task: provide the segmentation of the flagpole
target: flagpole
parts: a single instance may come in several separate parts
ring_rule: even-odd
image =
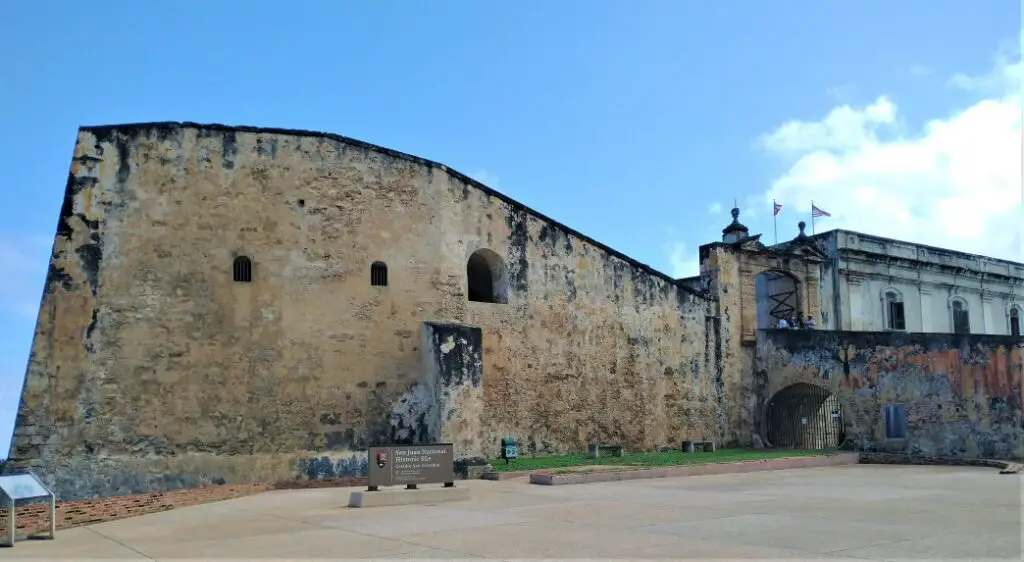
[[[811,216],[812,236],[816,234],[815,230],[814,209],[814,204],[812,199],[811,204],[812,202]]]
[[[776,245],[778,244],[777,221],[777,203],[773,198],[773,220],[775,244]]]
[[[1019,105],[1021,112],[1021,187],[1021,205],[1020,248],[1019,247],[1021,263],[1024,263],[1024,85],[1022,85],[1019,95],[1020,99]],[[1024,58],[1024,33],[1021,33],[1019,37],[1022,56]],[[1024,26],[1024,11],[1021,12],[1021,25]]]

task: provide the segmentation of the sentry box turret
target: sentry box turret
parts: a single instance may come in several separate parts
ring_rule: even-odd
[[[518,458],[518,445],[513,437],[505,437],[501,439],[501,458],[505,460],[507,465],[510,461]]]

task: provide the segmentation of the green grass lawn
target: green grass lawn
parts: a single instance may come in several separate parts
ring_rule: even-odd
[[[818,456],[831,454],[831,451],[814,450],[742,449],[725,449],[706,453],[702,452],[686,453],[679,451],[666,452],[628,453],[621,457],[602,456],[598,458],[591,458],[584,454],[539,456],[535,457],[525,456],[507,463],[501,459],[489,460],[495,472],[546,470],[593,465],[633,467],[656,467],[745,461],[792,457]]]

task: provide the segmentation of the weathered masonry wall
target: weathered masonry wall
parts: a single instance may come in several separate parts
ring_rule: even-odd
[[[203,484],[344,476],[365,472],[365,447],[372,443],[422,440],[439,434],[461,445],[460,456],[494,456],[500,436],[517,436],[526,448],[579,449],[592,439],[620,442],[629,448],[646,448],[690,438],[719,438],[728,433],[720,340],[707,298],[438,164],[342,137],[309,133],[171,123],[81,129],[76,144],[27,373],[11,454],[16,464],[36,470],[65,499],[182,488]],[[486,250],[504,291],[501,304],[467,301],[467,261],[476,250]],[[438,388],[437,352],[447,349],[450,334],[468,377]],[[233,282],[232,262],[238,255],[251,258],[252,282]],[[386,285],[370,285],[373,262],[387,264]],[[479,354],[479,375],[471,370],[474,352]]]
[[[1024,429],[1022,425],[1022,398],[1024,375],[1024,340],[1003,336],[870,332],[834,332],[803,330],[769,330],[759,332],[755,361],[756,392],[763,412],[765,403],[778,392],[799,382],[822,386],[835,393],[841,405],[845,436],[858,448],[952,457],[1024,458]],[[901,403],[906,411],[906,438],[886,438],[884,407]]]

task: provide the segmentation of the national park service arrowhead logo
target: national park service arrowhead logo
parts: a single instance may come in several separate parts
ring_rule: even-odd
[[[384,468],[387,464],[388,456],[386,452],[378,452],[376,455],[376,463],[379,468]]]

